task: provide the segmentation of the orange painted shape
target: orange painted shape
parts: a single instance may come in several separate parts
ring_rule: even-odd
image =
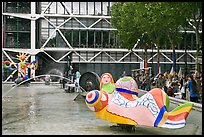
[[[186,119],[189,113],[187,112],[183,112],[183,113],[176,115],[172,116],[168,116],[168,119],[174,121],[179,121],[185,119]]]
[[[134,97],[130,94],[122,92],[120,92],[121,95],[127,99],[131,101],[133,101],[137,99],[133,98]]]
[[[162,108],[164,104],[162,90],[159,88],[155,88],[150,91],[148,92],[151,94],[152,94],[160,110]]]

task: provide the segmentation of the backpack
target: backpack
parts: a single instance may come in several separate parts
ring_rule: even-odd
[[[192,92],[194,93],[198,93],[198,89],[196,81],[192,81]]]

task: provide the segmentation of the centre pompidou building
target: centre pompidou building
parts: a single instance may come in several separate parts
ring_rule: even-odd
[[[33,76],[48,74],[52,72],[62,74],[66,71],[68,71],[70,62],[73,68],[73,73],[75,73],[78,69],[82,74],[88,71],[92,71],[100,75],[105,72],[111,73],[115,79],[118,79],[124,70],[130,75],[132,69],[140,69],[144,61],[144,49],[140,49],[137,45],[139,41],[134,45],[132,51],[121,47],[120,39],[116,33],[117,29],[113,28],[111,24],[111,6],[115,3],[111,2],[2,2],[2,60],[9,60],[12,62],[16,62],[16,55],[23,52],[29,54],[29,61],[33,61],[37,55],[39,62],[37,70],[29,70],[29,74]],[[195,67],[196,54],[195,37],[195,33],[190,30],[185,34],[184,42],[178,44],[176,51],[176,57],[177,71],[180,67],[187,70]],[[166,45],[161,45],[160,58],[161,72],[164,73],[166,71],[171,69],[173,62],[172,49],[168,49]],[[151,67],[151,71],[155,74],[157,73],[157,50],[155,46],[153,46],[147,49],[147,57],[148,67]],[[17,76],[16,71],[7,70],[3,68],[2,73],[2,81],[7,82],[11,75]]]

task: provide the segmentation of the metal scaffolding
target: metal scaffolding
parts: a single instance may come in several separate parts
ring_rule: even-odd
[[[72,57],[72,63],[77,64],[138,64],[144,61],[144,49],[139,49],[138,45],[140,38],[131,50],[121,48],[120,42],[118,37],[114,32],[116,29],[111,26],[110,6],[114,3],[110,2],[29,2],[23,4],[29,4],[30,9],[23,12],[22,8],[26,7],[21,3],[21,6],[18,5],[20,2],[16,2],[18,11],[16,13],[7,5],[15,3],[9,2],[4,2],[4,10],[2,14],[4,18],[4,26],[3,31],[4,35],[4,45],[2,48],[3,55],[5,56],[14,62],[8,53],[14,52],[17,54],[20,52],[29,53],[32,61],[34,60],[36,55],[40,53],[47,57],[55,63],[60,64],[66,64],[67,55]],[[195,57],[196,50],[193,45],[191,49],[176,49],[176,64],[181,65],[195,65],[196,58]],[[164,65],[173,65],[172,54],[172,49],[161,49],[160,53],[162,57],[160,63]],[[147,57],[148,59],[147,64],[156,65],[157,61],[156,59],[157,53],[156,45],[147,50]],[[17,19],[16,30],[9,31],[9,21],[13,18]],[[12,46],[12,40],[8,40],[10,33],[16,33],[17,37],[14,41],[16,41],[16,46]],[[19,35],[22,35],[26,33],[26,39],[20,39]],[[35,77],[35,70],[32,70],[31,74]],[[56,59],[56,53],[61,53]],[[26,23],[25,22],[29,22],[25,29]],[[92,71],[97,68],[94,66]],[[22,19],[22,23],[18,21]],[[8,79],[8,76],[5,81],[5,83]]]

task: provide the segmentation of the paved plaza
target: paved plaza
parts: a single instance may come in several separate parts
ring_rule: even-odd
[[[115,126],[116,124],[101,120],[96,118],[94,113],[87,107],[82,96],[78,96],[79,93],[68,93],[58,84],[44,85],[46,84],[33,84],[31,83],[28,87],[24,86],[12,87],[12,84],[2,84],[2,134],[5,135],[71,135],[196,135],[194,134],[202,135],[202,112],[194,110],[191,111],[187,119],[187,124],[184,128],[178,129],[169,129],[137,126],[134,131],[130,131],[124,130]],[[171,102],[170,107],[171,110],[177,106]]]

